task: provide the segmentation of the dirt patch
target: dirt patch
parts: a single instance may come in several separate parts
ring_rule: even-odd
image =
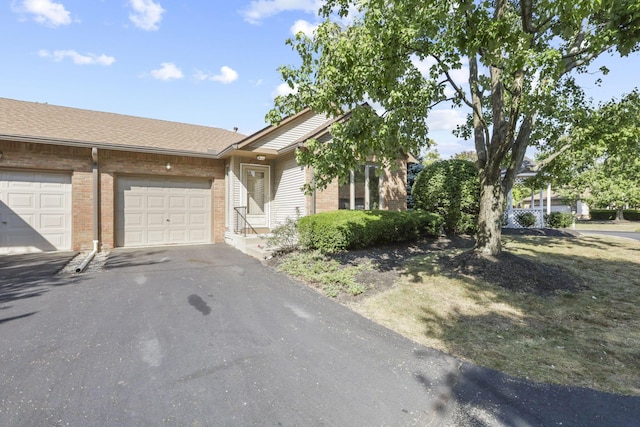
[[[578,231],[566,229],[542,228],[506,228],[502,230],[502,234],[505,235],[539,236],[556,237],[566,237],[570,238],[577,237],[581,234]]]
[[[454,256],[443,255],[437,258],[443,274],[450,276],[459,275],[468,278],[479,279],[513,291],[534,293],[538,295],[550,295],[559,291],[571,291],[582,287],[581,281],[560,267],[532,261],[505,251],[498,256],[489,258],[480,256],[471,251],[476,241],[470,236],[454,236],[423,240],[415,243],[390,245],[349,251],[328,255],[329,259],[335,260],[345,267],[370,264],[373,268],[366,268],[356,276],[356,281],[366,287],[365,293],[354,295],[342,292],[335,296],[336,301],[345,304],[355,303],[392,287],[404,271],[407,260],[419,256],[441,252],[453,249],[460,249],[466,251]],[[571,230],[545,229],[503,229],[503,235],[524,235],[575,238],[581,234]],[[277,268],[286,254],[274,257],[264,262],[273,268]],[[310,283],[309,285],[322,292],[322,287]]]
[[[479,279],[512,291],[519,292],[533,293],[540,296],[547,296],[552,295],[559,291],[575,291],[583,285],[580,280],[560,267],[533,261],[524,258],[504,251],[497,256],[487,256],[471,251],[466,251],[453,257],[441,256],[438,261],[444,273],[448,275],[459,275],[475,279]]]

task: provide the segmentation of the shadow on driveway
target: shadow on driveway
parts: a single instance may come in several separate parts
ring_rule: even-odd
[[[6,255],[0,256],[0,304],[20,299],[38,296],[47,291],[47,287],[63,285],[69,282],[55,275],[62,270],[66,264],[76,256],[79,252],[46,252],[44,253],[36,253],[16,255]]]

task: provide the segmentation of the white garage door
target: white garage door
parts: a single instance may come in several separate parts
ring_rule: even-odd
[[[0,254],[6,254],[61,250],[71,250],[72,211],[71,206],[71,175],[67,174],[0,170]]]
[[[119,178],[117,186],[116,219],[117,245],[126,247],[175,244],[197,244],[210,242],[211,219],[210,180],[173,180],[150,178]]]

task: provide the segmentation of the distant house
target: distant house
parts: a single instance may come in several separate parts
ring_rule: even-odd
[[[336,180],[324,190],[307,196],[299,189],[313,178],[313,170],[297,165],[295,153],[309,138],[330,141],[329,126],[335,121],[307,109],[285,119],[277,126],[269,126],[249,136],[222,129],[0,98],[0,254],[56,250],[88,250],[96,243],[103,249],[178,244],[228,243],[241,248],[244,234],[266,233],[298,212],[302,215],[337,209],[406,209],[406,159],[398,159],[399,168],[376,175],[374,164],[367,164],[352,172],[350,184],[340,186]]]

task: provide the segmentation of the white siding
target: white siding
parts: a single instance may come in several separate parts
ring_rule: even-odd
[[[273,171],[274,175],[272,192],[273,196],[271,222],[272,228],[284,222],[287,217],[296,218],[296,208],[298,208],[301,216],[306,215],[306,198],[301,188],[305,182],[305,173],[304,168],[298,165],[295,158],[295,153],[291,152],[275,161]]]
[[[309,113],[301,118],[296,120],[284,126],[256,143],[251,145],[252,148],[265,148],[278,150],[287,146],[314,130],[327,121],[327,116],[313,113]]]
[[[240,176],[240,162],[238,157],[231,157],[229,160],[229,168],[227,171],[227,178],[228,206],[226,207],[227,211],[227,228],[228,232],[233,233],[235,224],[235,213],[234,208],[237,207],[244,206],[241,200],[242,190]]]

